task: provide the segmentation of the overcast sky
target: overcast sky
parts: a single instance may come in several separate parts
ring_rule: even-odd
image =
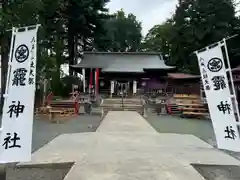
[[[154,25],[159,24],[163,22],[173,14],[176,7],[177,3],[178,0],[111,0],[111,1],[108,5],[108,7],[110,11],[110,13],[113,13],[122,8],[126,13],[132,13],[137,16],[137,19],[142,22],[143,30],[143,35],[147,35],[146,34],[150,28],[151,29]]]

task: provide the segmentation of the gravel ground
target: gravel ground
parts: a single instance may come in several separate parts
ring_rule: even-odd
[[[216,147],[216,141],[212,125],[211,120],[189,119],[182,118],[175,116],[176,117],[170,116],[161,116],[153,115],[153,114],[148,116],[147,120],[158,132],[163,133],[167,133],[188,134],[192,134],[196,136],[215,147]],[[194,165],[194,166],[199,173],[207,180],[239,180],[240,178],[240,167],[236,166],[220,166],[198,165]],[[223,150],[227,153],[233,157],[240,160],[240,153],[232,152]]]
[[[33,131],[33,145],[32,150],[33,152],[42,147],[42,146],[61,134],[71,133],[92,132],[96,131],[101,122],[101,118],[98,116],[89,116],[88,115],[84,116],[75,117],[71,120],[67,121],[62,124],[50,124],[47,119],[41,118],[37,118],[34,120]],[[158,116],[151,113],[146,120],[159,132],[164,133],[191,134],[195,135],[208,143],[216,147],[216,141],[211,122],[210,120],[206,120],[184,119],[178,117],[164,116]],[[47,167],[43,168],[36,168],[14,169],[9,169],[7,175],[7,180],[62,180],[65,175],[68,171],[70,167],[60,168],[54,168]],[[214,172],[221,172],[226,175],[229,171],[226,172],[226,168],[212,167],[207,167],[207,171],[204,166],[201,168],[204,176],[212,175]],[[226,176],[222,178],[216,175],[215,179],[209,179],[214,180],[233,180]],[[240,159],[240,153],[226,152],[234,157]],[[234,171],[240,172],[240,171],[236,170]],[[207,173],[208,171],[213,173]]]
[[[159,116],[152,114],[150,114],[146,120],[160,133],[167,133],[188,134],[192,134],[208,143],[213,146],[216,147],[216,141],[215,136],[212,125],[211,120],[191,119],[185,118],[181,118],[177,116]],[[240,153],[236,152],[227,151],[223,150],[225,152],[240,160]]]
[[[33,152],[40,148],[44,145],[52,140],[59,135],[64,134],[78,133],[85,132],[95,132],[102,120],[99,116],[95,116],[81,115],[82,116],[74,117],[70,120],[66,120],[65,123],[57,124],[50,124],[47,117],[36,117],[34,121],[33,127],[33,131],[32,152]],[[40,167],[16,168],[18,169],[12,168],[7,168],[7,180],[61,180],[65,177],[66,173],[70,170],[71,166],[62,164],[56,167]]]
[[[89,132],[95,132],[98,127],[100,124],[102,119],[98,116],[81,115],[81,116],[74,117],[70,120],[66,120],[65,123],[57,124],[50,124],[47,118],[39,117],[36,118],[33,125],[33,138],[32,143],[33,143],[32,147],[32,151],[34,152],[45,144],[49,142],[59,135],[64,134],[78,133]]]

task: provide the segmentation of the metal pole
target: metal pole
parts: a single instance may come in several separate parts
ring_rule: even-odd
[[[7,54],[8,40],[7,33],[8,32],[4,31],[3,38],[2,38],[0,43],[1,49],[1,101],[0,106],[1,106],[0,110],[2,114],[4,100],[3,96],[5,92],[6,78],[8,62]],[[2,0],[2,10],[3,14],[6,13],[7,0]],[[4,17],[6,16],[3,16],[3,20],[4,22]]]
[[[9,56],[8,65],[8,69],[7,73],[6,84],[4,88],[5,88],[5,92],[4,96],[8,95],[9,81],[10,76],[12,67],[12,60],[14,51],[15,37],[15,30],[16,30],[13,26],[12,31],[12,35],[10,48],[10,52],[8,58]]]
[[[238,34],[235,34],[235,35],[227,37],[226,36],[225,41],[232,39],[238,36]],[[215,44],[219,44],[220,42],[224,41],[224,39],[220,41],[218,41],[216,42],[207,46],[208,47],[214,46]],[[199,50],[197,50],[191,53],[190,55],[193,54],[195,54],[200,51],[205,49],[207,47],[203,48]]]
[[[82,69],[83,81],[83,93],[85,93],[86,87],[86,83],[85,85],[86,82],[85,77],[86,79],[85,72],[85,68]]]
[[[124,105],[123,101],[123,97],[124,99],[123,94],[123,84],[121,84],[121,88],[122,98],[122,108],[124,108],[124,106],[123,103]]]
[[[1,102],[0,106],[1,115],[3,111],[4,97],[3,95],[5,94],[6,78],[8,66],[8,38],[6,30],[3,35],[3,37],[0,43],[1,49]],[[6,164],[1,164],[0,167],[0,179],[2,180],[6,180]],[[7,0],[2,0],[2,10],[3,14],[5,14],[7,9],[6,8],[7,4]],[[3,22],[5,18],[4,17],[6,16],[3,16]],[[1,119],[1,125],[2,123],[2,117]]]
[[[237,99],[236,98],[236,94],[235,87],[233,81],[232,71],[229,57],[228,50],[227,46],[226,39],[223,39],[224,46],[226,54],[226,56],[228,67],[227,71],[229,72],[230,78],[230,84],[233,91],[233,94],[230,94],[233,96],[235,105],[236,106],[237,116],[238,122],[240,119],[239,119],[240,117],[238,103]]]

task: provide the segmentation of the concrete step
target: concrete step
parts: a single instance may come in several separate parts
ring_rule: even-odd
[[[107,106],[105,105],[100,106],[102,107],[105,112],[105,110],[112,111],[110,110],[117,111],[128,110],[139,111],[137,110],[143,111],[143,106],[139,105],[127,105],[129,106],[124,105],[122,108],[122,106],[114,105],[116,106],[111,106],[107,105]]]
[[[101,107],[143,107],[143,105],[129,104],[102,104]]]
[[[106,104],[108,103],[104,103],[100,106],[138,106],[136,107],[144,106],[142,104],[138,104],[126,103],[116,103],[108,104],[110,103]]]
[[[104,104],[118,104],[122,103],[129,104],[142,104],[142,102],[134,102],[122,101],[124,102],[120,101],[103,101]]]
[[[140,99],[122,99],[124,100],[120,99],[104,99],[103,103],[106,104],[123,104],[121,103],[128,104],[142,104],[142,100]]]
[[[141,105],[123,105],[125,106],[119,105],[104,105],[100,106],[102,107],[104,111],[121,111],[125,110],[138,111],[143,111],[143,106]]]
[[[137,109],[133,109],[129,108],[131,109],[127,108],[128,109],[122,108],[103,108],[104,115],[105,114],[106,114],[110,111],[132,111],[137,112],[142,115],[143,115],[144,110],[139,108]]]

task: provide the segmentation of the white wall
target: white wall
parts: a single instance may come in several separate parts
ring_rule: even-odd
[[[64,77],[69,75],[69,65],[67,64],[62,64],[60,68],[62,69],[60,70],[64,73],[60,75],[62,76],[60,77]]]
[[[63,77],[70,75],[69,74],[69,65],[67,64],[62,64],[60,68],[62,69],[60,70],[64,73],[60,76]],[[83,79],[83,77],[79,72],[77,75],[79,78]]]

